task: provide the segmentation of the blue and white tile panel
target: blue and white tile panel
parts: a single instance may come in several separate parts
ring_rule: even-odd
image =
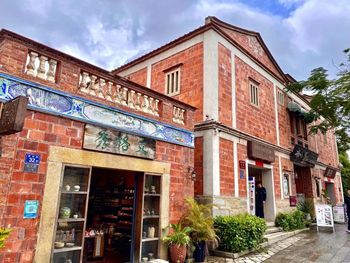
[[[29,97],[29,103],[28,108],[34,110],[64,117],[100,126],[114,129],[142,136],[189,147],[194,147],[194,136],[193,132],[179,128],[127,112],[75,96],[47,87],[42,86],[35,83],[23,80],[6,74],[0,73],[0,101],[7,101],[21,95]]]

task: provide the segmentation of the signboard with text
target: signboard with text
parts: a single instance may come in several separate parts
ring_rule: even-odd
[[[275,158],[275,153],[273,148],[267,145],[265,145],[261,143],[253,141],[248,141],[247,144],[247,153],[248,157],[254,159],[258,159],[270,163],[274,162]]]
[[[345,211],[344,206],[338,205],[340,206],[334,206],[333,208],[334,222],[341,223],[345,223],[346,219],[345,221]]]
[[[156,141],[153,139],[146,138],[122,132],[98,127],[87,124],[85,130],[83,148],[93,150],[99,151],[119,154],[133,156],[150,159],[155,159],[156,147]]]
[[[318,231],[318,227],[332,227],[334,232],[334,224],[332,207],[330,205],[322,204],[316,204],[316,217],[317,229]]]

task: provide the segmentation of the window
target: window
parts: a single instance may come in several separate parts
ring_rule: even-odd
[[[289,180],[289,176],[288,174],[284,174],[283,177],[283,194],[286,198],[287,197],[290,195],[290,189],[289,191],[290,185]]]
[[[327,133],[326,132],[323,134],[323,138],[324,144],[327,144]]]
[[[277,100],[278,104],[283,105],[284,105],[284,94],[282,90],[278,89],[277,90]]]
[[[256,105],[254,106],[259,106],[259,96],[258,85],[252,82],[249,83],[250,95],[250,100],[251,104]]]
[[[166,94],[170,96],[178,95],[180,92],[180,68],[177,68],[177,69],[166,73]]]
[[[290,121],[291,138],[291,142],[294,146],[294,144],[298,144],[304,147],[306,147],[308,138],[307,125],[304,119],[299,115],[294,113],[295,112],[291,112],[289,113]]]
[[[320,180],[317,178],[315,178],[316,190],[316,194],[317,198],[320,198],[321,194],[320,187]]]

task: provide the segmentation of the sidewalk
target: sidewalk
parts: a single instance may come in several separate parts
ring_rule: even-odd
[[[336,232],[332,233],[330,229],[318,233],[314,231],[305,232],[284,240],[266,248],[261,250],[260,252],[256,252],[235,260],[216,257],[208,257],[208,262],[212,263],[231,262],[238,262],[257,263],[261,262],[276,263],[316,262],[327,262],[335,263],[346,262],[350,263],[350,234],[345,232],[346,228],[345,225],[336,225]]]

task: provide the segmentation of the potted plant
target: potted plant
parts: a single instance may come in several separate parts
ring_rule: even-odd
[[[171,262],[176,263],[184,263],[186,256],[187,249],[187,245],[189,245],[191,241],[189,235],[192,230],[190,227],[186,226],[187,227],[182,227],[181,223],[177,224],[170,224],[171,233],[164,237],[163,240],[165,242],[169,245],[170,251]]]
[[[306,220],[311,221],[314,216],[314,205],[312,199],[306,199],[298,203],[297,208],[297,209],[301,211],[305,214]]]
[[[193,198],[187,198],[186,203],[188,207],[187,211],[182,218],[185,225],[189,226],[192,230],[190,234],[193,244],[194,242],[195,249],[193,255],[195,262],[204,262],[206,257],[207,245],[207,241],[213,240],[217,240],[217,236],[214,229],[214,221],[211,215],[211,206],[197,203]]]

